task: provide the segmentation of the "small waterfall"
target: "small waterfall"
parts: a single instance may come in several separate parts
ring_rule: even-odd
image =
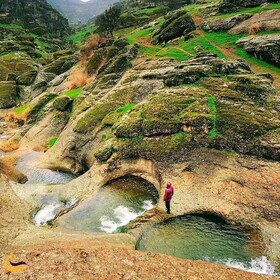
[[[235,268],[243,270],[250,272],[258,273],[260,274],[275,275],[275,269],[271,262],[270,263],[266,256],[260,256],[262,257],[252,258],[249,264],[247,264],[233,260],[230,259],[223,263],[226,265]]]
[[[76,198],[72,198],[65,203],[58,201],[60,202],[53,202],[44,206],[38,211],[33,220],[34,220],[35,225],[39,226],[43,226],[48,224],[48,222],[54,219],[59,212],[63,210],[68,209],[74,205],[77,201]]]
[[[123,226],[127,224],[136,218],[141,215],[147,210],[153,209],[153,205],[152,201],[148,200],[143,203],[142,210],[138,212],[135,212],[134,209],[121,205],[114,209],[114,218],[110,218],[107,216],[102,216],[100,219],[101,225],[99,230],[104,231],[108,233],[113,233],[118,227]]]

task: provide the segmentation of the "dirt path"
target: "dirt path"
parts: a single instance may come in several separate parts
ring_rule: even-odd
[[[254,64],[247,60],[246,59],[246,63],[249,65],[253,72],[258,73],[269,73],[274,77],[274,81],[273,84],[278,91],[280,91],[280,74],[270,69]],[[207,41],[220,51],[224,56],[228,58],[235,59],[240,58],[239,56],[234,53],[234,49],[230,47],[226,46],[222,46],[224,47],[218,45],[212,41],[207,39]],[[196,33],[200,36],[204,37],[206,39],[202,31],[200,30],[196,30]]]

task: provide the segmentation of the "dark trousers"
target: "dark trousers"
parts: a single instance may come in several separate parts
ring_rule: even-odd
[[[170,201],[165,201],[166,211],[169,215],[170,213]]]

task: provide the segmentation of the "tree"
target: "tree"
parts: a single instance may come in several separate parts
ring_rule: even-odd
[[[96,18],[95,22],[98,26],[98,31],[102,33],[109,33],[112,37],[113,35],[113,31],[118,27],[120,15],[121,15],[121,8],[117,5],[115,5],[106,10],[105,11],[104,13],[100,15]]]

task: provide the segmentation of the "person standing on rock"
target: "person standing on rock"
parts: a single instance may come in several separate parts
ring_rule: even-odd
[[[174,194],[174,189],[171,183],[169,182],[168,181],[165,192],[163,199],[163,201],[165,201],[166,211],[169,215],[170,213],[170,203],[172,198]]]

